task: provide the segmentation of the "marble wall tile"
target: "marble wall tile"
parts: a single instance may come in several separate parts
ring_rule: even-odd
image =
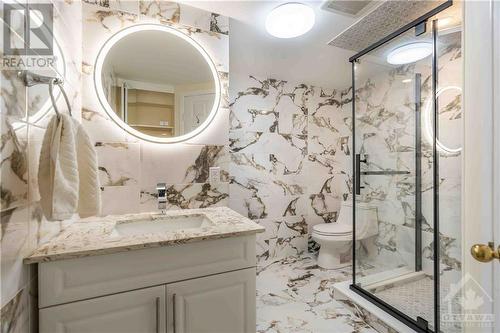
[[[141,158],[140,143],[124,143],[102,142],[96,142],[95,147],[97,152],[99,175],[101,186],[129,186],[134,185],[138,186],[140,181],[140,160]]]
[[[37,332],[36,291],[36,270],[22,264],[22,260],[38,246],[59,232],[73,221],[59,222],[49,222],[44,219],[39,204],[38,182],[37,178],[39,151],[48,120],[54,115],[53,108],[48,100],[47,87],[41,86],[26,88],[14,71],[1,70],[1,128],[2,132],[1,195],[2,199],[1,234],[1,312],[2,332]],[[57,60],[60,66],[37,72],[47,75],[56,75],[64,79],[64,87],[69,97],[74,118],[80,119],[81,99],[80,91],[81,73],[81,3],[73,1],[52,1],[54,8],[54,21],[52,35],[61,53]],[[63,112],[67,112],[67,107],[61,95],[57,100],[58,109]]]
[[[12,209],[6,211],[2,211],[1,222],[0,220],[2,233],[1,238],[1,305],[4,305],[17,294],[17,292],[29,282],[28,270],[22,263],[24,256],[28,255],[32,249],[30,239],[29,208],[25,206]]]
[[[17,122],[17,123],[2,115],[1,120],[1,183],[0,187],[1,191],[1,211],[28,204],[28,142],[27,138],[28,134],[28,127],[24,124]]]
[[[153,1],[145,0],[139,0],[139,6],[140,14],[145,16],[149,16],[158,19],[174,23],[178,23],[180,20],[180,10],[181,4],[171,1],[151,0]]]
[[[179,23],[183,25],[194,27],[206,31],[211,31],[211,21],[212,13],[193,7],[184,4],[180,4],[180,16]]]
[[[288,243],[267,233],[259,237],[259,258],[266,259],[291,255],[307,251],[308,231],[314,224],[336,222],[341,200],[346,200],[351,188],[350,171],[350,114],[348,106],[350,102],[347,91],[329,90],[304,84],[293,84],[274,78],[261,78],[251,75],[241,77],[237,75],[233,77],[230,91],[231,103],[229,146],[231,155],[230,172],[230,207],[273,230],[276,223],[301,218],[304,222],[304,234],[291,237]]]
[[[229,33],[229,18],[216,13],[211,13],[210,22],[210,31],[228,35]]]
[[[30,311],[29,298],[28,288],[23,288],[6,304],[2,307],[0,311],[1,331],[8,333],[24,333],[30,331],[30,324],[29,315]]]
[[[228,201],[229,172],[228,131],[229,106],[227,89],[229,85],[228,64],[228,36],[210,29],[212,13],[174,2],[168,1],[153,1],[139,0],[125,4],[83,3],[83,53],[82,57],[83,71],[83,101],[82,113],[83,123],[98,147],[103,195],[103,214],[116,214],[137,211],[157,211],[156,183],[163,182],[168,184],[168,209],[193,208],[214,205],[227,205]],[[98,100],[93,85],[93,65],[100,48],[111,35],[124,28],[141,23],[163,24],[181,31],[195,40],[206,50],[216,65],[221,83],[221,100],[218,113],[208,129],[194,138],[182,143],[170,145],[163,145],[144,142],[122,131],[107,115]],[[221,182],[209,184],[209,167],[221,167]],[[126,208],[113,200],[127,203]]]
[[[265,233],[257,235],[257,255],[259,260],[266,260],[276,258],[284,258],[290,256],[297,256],[303,254],[307,249],[307,239],[308,227],[304,216],[297,216],[295,217],[285,217],[273,219],[259,219],[254,221],[267,228],[266,229]]]
[[[132,213],[136,213],[141,210],[140,205],[141,192],[139,185],[128,185],[126,186],[105,186],[101,187],[101,200],[102,210],[101,214],[105,216],[108,215],[112,215]]]
[[[166,210],[204,208],[209,207],[228,206],[229,190],[229,183],[221,183],[216,184],[204,183],[176,184],[166,184],[167,188],[167,203]],[[157,195],[155,187],[146,189],[142,189],[140,195],[140,211],[146,212],[153,211],[158,211]]]
[[[160,182],[175,184],[198,183],[209,182],[209,167],[219,167],[221,170],[221,181],[228,181],[229,177],[229,156],[227,147],[223,146],[213,146],[209,145],[205,146],[198,145],[166,146],[152,145],[148,143],[141,144],[142,149],[141,170],[141,185],[144,189],[157,186],[155,185]]]

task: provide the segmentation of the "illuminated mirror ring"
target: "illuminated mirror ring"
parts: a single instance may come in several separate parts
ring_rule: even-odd
[[[432,100],[430,97],[426,102],[424,110],[424,128],[425,136],[428,142],[432,145],[434,134],[433,136],[432,105]],[[462,147],[455,148],[451,148],[444,145],[441,141],[436,138],[436,145],[438,150],[443,153],[452,155],[453,154],[457,154],[462,151]],[[445,92],[452,90],[457,90],[461,95],[462,91],[462,88],[458,86],[447,86],[437,90],[436,95],[436,99]]]
[[[97,95],[101,104],[104,108],[107,114],[117,125],[130,134],[146,141],[157,143],[173,143],[185,141],[196,136],[206,129],[213,120],[218,110],[221,97],[221,86],[216,66],[208,54],[201,45],[190,37],[180,31],[170,27],[158,24],[139,24],[121,30],[108,39],[104,44],[98,54],[94,69],[94,84]],[[212,74],[215,85],[215,96],[213,105],[209,114],[202,124],[190,132],[179,136],[163,138],[146,134],[139,131],[133,128],[123,121],[113,110],[106,97],[103,87],[101,75],[106,57],[109,52],[115,44],[123,38],[129,35],[141,31],[157,31],[166,32],[178,37],[187,42],[199,52],[208,65]]]

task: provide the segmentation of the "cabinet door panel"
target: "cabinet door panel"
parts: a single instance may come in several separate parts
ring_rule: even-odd
[[[256,275],[255,268],[248,269],[180,282],[167,285],[167,332],[172,333],[238,333],[255,332],[256,327],[255,310],[255,281]]]
[[[51,307],[40,310],[40,333],[46,333],[161,333],[165,332],[166,321],[165,316],[165,286],[158,286],[87,300]]]

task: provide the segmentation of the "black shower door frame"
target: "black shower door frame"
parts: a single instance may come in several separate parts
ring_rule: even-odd
[[[426,333],[440,332],[440,275],[439,202],[439,159],[437,153],[436,140],[438,136],[438,118],[436,89],[437,91],[437,22],[433,20],[432,25],[433,53],[432,58],[432,84],[433,136],[433,206],[433,214],[434,224],[433,245],[434,295],[434,331],[428,327],[428,322],[419,316],[416,320],[356,284],[356,243],[354,240],[352,250],[353,260],[353,282],[350,286],[350,289],[391,315],[417,332]],[[373,50],[383,45],[411,29],[415,28],[424,23],[437,14],[453,5],[453,0],[448,0],[429,12],[349,58],[352,66],[352,152],[355,153],[355,114],[356,106],[355,65],[359,58]],[[352,157],[353,184],[360,184],[360,173],[357,167],[356,158]],[[353,240],[356,239],[356,188],[353,189]],[[416,215],[416,248],[421,248],[421,236],[420,217]],[[416,251],[415,265],[417,270],[421,270],[421,252]],[[416,193],[416,212],[419,212],[420,196]],[[419,115],[420,103],[416,102],[416,108],[417,118]],[[419,160],[418,147],[416,147],[417,165]],[[417,124],[416,132],[417,140],[420,133]],[[418,167],[416,171],[417,179],[419,172]],[[418,82],[414,86],[419,90]]]

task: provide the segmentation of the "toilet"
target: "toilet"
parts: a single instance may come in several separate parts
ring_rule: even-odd
[[[325,223],[314,225],[312,229],[312,238],[321,245],[318,258],[318,266],[327,269],[332,269],[341,268],[352,264],[351,252],[353,236],[352,208],[352,199],[342,202],[337,222],[333,223]],[[375,243],[375,237],[378,233],[378,229],[377,208],[363,203],[356,203],[356,240],[361,242],[369,254],[376,250]]]

